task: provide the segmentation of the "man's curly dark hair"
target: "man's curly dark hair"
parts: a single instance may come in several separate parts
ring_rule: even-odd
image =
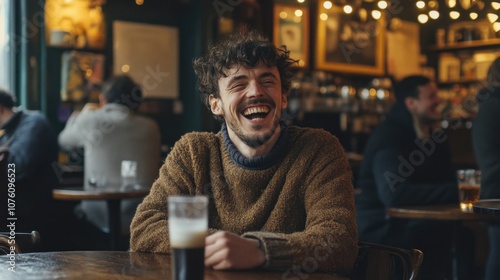
[[[233,67],[241,67],[254,68],[261,62],[270,67],[276,66],[280,75],[282,92],[286,93],[290,87],[292,75],[291,66],[298,61],[289,58],[289,52],[285,46],[277,48],[264,36],[256,31],[239,30],[239,31],[218,42],[210,47],[208,53],[201,57],[194,60],[194,70],[198,77],[198,87],[200,91],[203,103],[210,109],[209,98],[211,94],[220,99],[220,92],[218,86],[218,82],[221,77],[227,77],[227,71]],[[218,121],[223,119],[219,116],[214,116]]]

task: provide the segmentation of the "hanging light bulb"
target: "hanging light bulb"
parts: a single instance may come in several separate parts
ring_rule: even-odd
[[[493,28],[495,32],[499,32],[500,30],[500,22],[496,22],[493,24]]]
[[[500,17],[496,14],[492,13],[488,13],[487,16],[487,17],[491,24],[492,23],[493,23]]]
[[[493,9],[498,10],[500,9],[500,2],[492,2],[491,5],[493,8]]]
[[[418,15],[418,21],[422,24],[426,23],[428,21],[429,17],[425,14],[422,14]]]
[[[388,5],[387,1],[383,0],[382,0],[378,2],[377,5],[380,9],[385,9],[389,6]]]
[[[331,9],[333,5],[332,2],[328,1],[326,1],[323,3],[323,7],[326,9]]]
[[[300,3],[304,3],[305,0],[297,0],[299,4]]]
[[[474,20],[478,18],[478,14],[475,12],[471,12],[470,15],[469,15],[472,20]]]
[[[344,12],[347,14],[351,14],[353,11],[353,10],[352,6],[351,6],[347,4],[343,7]]]
[[[294,12],[295,16],[300,17],[303,15],[303,11],[299,9],[298,9]]]
[[[423,1],[417,1],[416,4],[417,8],[422,9],[425,7],[425,2]]]
[[[457,11],[451,11],[449,14],[451,19],[457,20],[455,19],[458,19],[460,17],[460,13]]]
[[[449,8],[453,8],[455,7],[457,3],[456,4],[456,0],[448,0],[447,3],[447,4]]]
[[[435,20],[435,19],[439,18],[439,14],[440,15],[438,11],[437,10],[433,10],[429,12],[429,17]]]
[[[320,18],[322,21],[326,21],[328,19],[328,15],[325,13],[321,13],[320,16]]]
[[[373,10],[371,13],[372,17],[377,20],[381,18],[381,12],[377,10]]]
[[[429,8],[433,10],[437,10],[438,8],[438,2],[434,0],[430,0],[432,1],[429,1],[427,5],[428,5]]]
[[[368,13],[367,14],[367,10],[363,8],[361,8],[360,10],[359,8],[358,15],[361,22],[366,22]]]

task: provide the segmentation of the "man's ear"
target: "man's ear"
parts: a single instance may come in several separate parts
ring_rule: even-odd
[[[209,96],[209,100],[210,108],[213,114],[216,115],[222,116],[223,114],[221,100],[212,94]]]
[[[406,97],[404,101],[405,105],[410,112],[413,112],[415,107],[416,107],[416,105],[417,99],[412,97]]]
[[[287,94],[285,93],[282,94],[282,99],[281,101],[282,109],[286,109],[288,104]]]

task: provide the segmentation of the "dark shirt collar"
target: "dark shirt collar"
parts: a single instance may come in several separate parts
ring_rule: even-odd
[[[243,168],[253,170],[263,170],[268,168],[277,163],[282,161],[286,155],[289,145],[289,139],[287,131],[287,127],[285,123],[280,122],[281,130],[280,136],[272,149],[267,153],[263,155],[251,158],[248,158],[241,154],[229,137],[226,125],[226,123],[222,123],[221,131],[224,141],[226,147],[229,153],[231,160],[237,165]]]

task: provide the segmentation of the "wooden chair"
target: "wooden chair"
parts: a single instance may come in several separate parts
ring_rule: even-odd
[[[354,280],[363,280],[367,279],[374,280],[379,280],[406,279],[411,280],[416,279],[419,269],[419,267],[423,259],[423,252],[417,249],[411,249],[411,250],[364,242],[358,241],[358,257],[354,268],[350,278]]]
[[[30,233],[21,233],[15,232],[15,243],[11,242],[9,243],[11,237],[9,232],[0,232],[0,255],[8,255],[11,251],[11,247],[13,247],[16,254],[23,253],[33,252],[38,250],[40,245],[40,236],[37,231],[33,231]]]

